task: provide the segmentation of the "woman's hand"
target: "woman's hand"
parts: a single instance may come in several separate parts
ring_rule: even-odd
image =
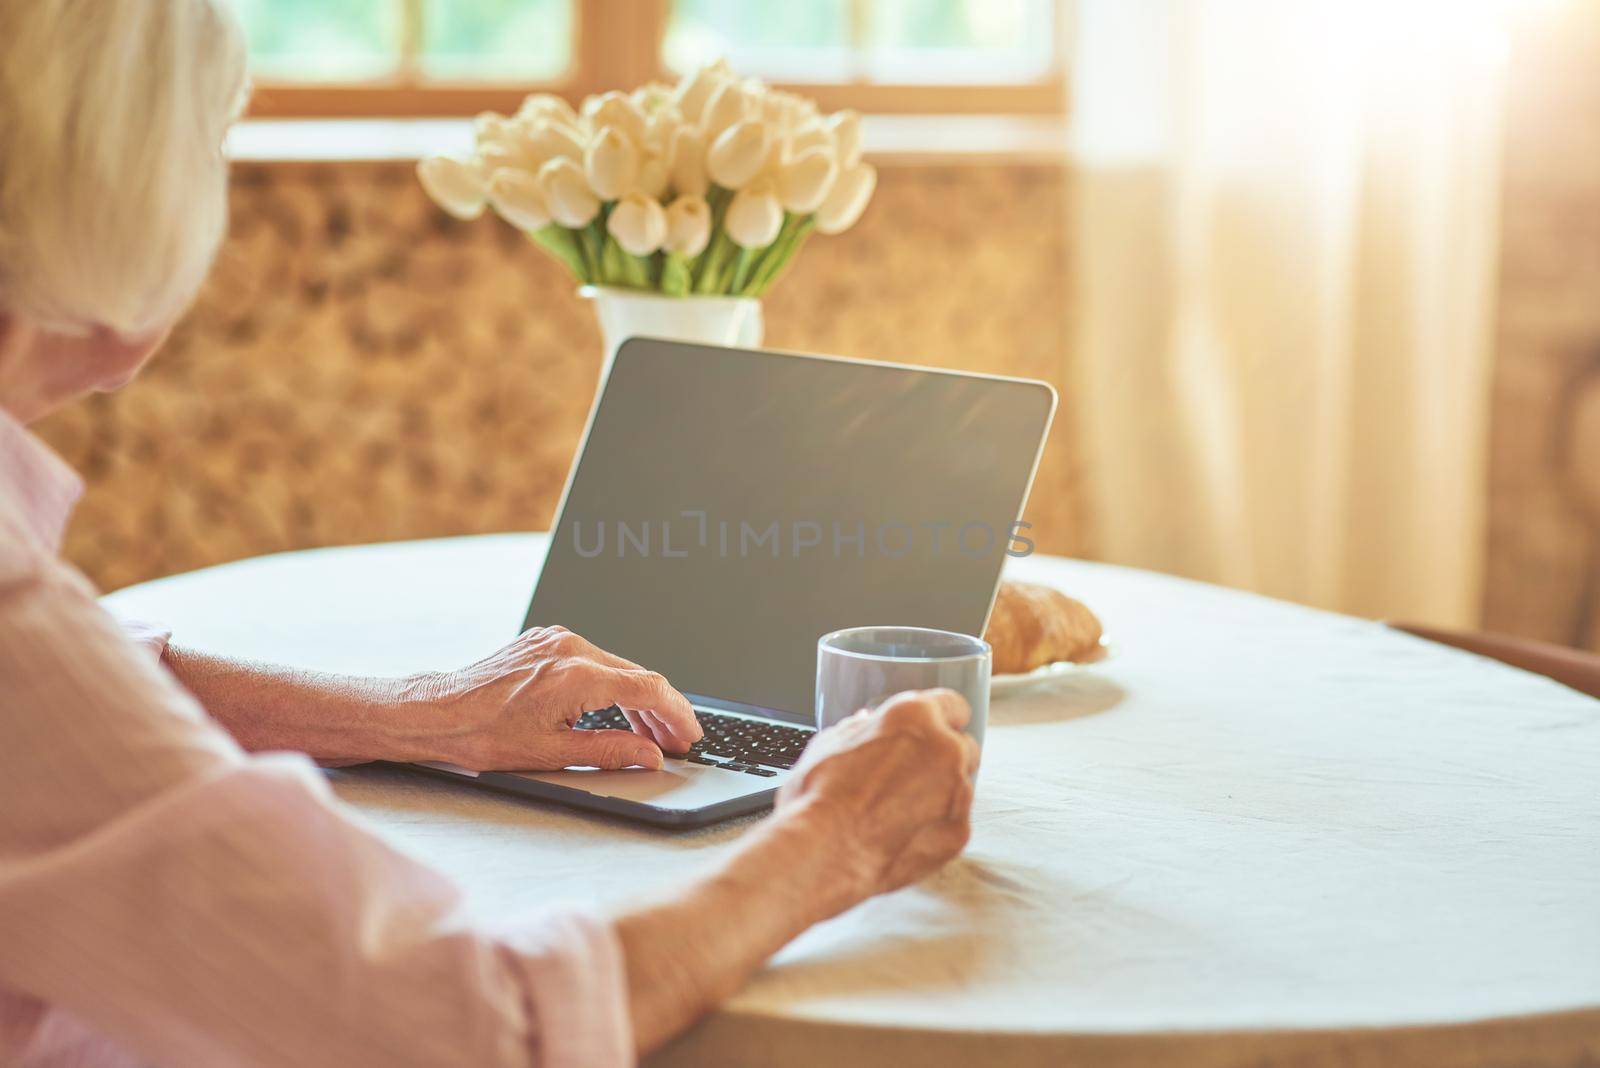
[[[822,825],[817,834],[843,867],[837,884],[848,899],[840,909],[866,897],[900,888],[936,870],[962,850],[968,840],[974,776],[981,751],[974,738],[961,732],[971,715],[964,697],[948,689],[901,693],[884,702],[876,711],[863,710],[820,733],[811,742],[777,799],[777,818]]]
[[[460,670],[394,679],[337,675],[235,660],[169,645],[164,662],[217,720],[249,751],[296,749],[331,767],[384,759],[395,762],[441,761],[479,770],[551,770],[574,765],[661,768],[663,751],[685,752],[702,734],[689,703],[661,676],[601,650],[562,627],[533,628],[491,656]],[[623,709],[634,730],[572,730],[581,714],[616,704]]]
[[[512,643],[483,660],[457,671],[419,676],[407,681],[401,696],[406,703],[425,705],[432,713],[431,758],[479,770],[550,770],[579,765],[612,769],[633,766],[655,769],[663,767],[663,752],[684,753],[703,735],[688,701],[659,674],[605,652],[564,627],[531,628]],[[634,730],[573,730],[582,713],[615,705],[621,708]]]
[[[618,916],[615,927],[624,950],[635,1039],[641,1053],[650,1051],[736,991],[758,965],[801,931],[875,894],[895,889],[934,871],[961,851],[967,841],[978,746],[959,730],[971,715],[965,700],[949,689],[899,694],[872,713],[864,712],[816,735],[777,798],[775,816],[748,832],[724,862],[699,880]]]

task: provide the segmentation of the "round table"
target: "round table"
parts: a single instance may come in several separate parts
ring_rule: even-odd
[[[1365,622],[1153,573],[1037,556],[1010,562],[1012,577],[1050,582],[1099,611],[1118,648],[1109,662],[994,701],[969,849],[942,873],[813,929],[785,950],[733,1000],[652,1060],[682,1065],[951,1064],[1565,1064],[1600,1056],[1600,704],[1547,680]],[[105,599],[114,612],[162,622],[195,647],[337,671],[395,675],[467,663],[515,635],[546,543],[542,536],[502,535],[302,552],[254,559],[131,587]],[[614,902],[700,867],[734,844],[757,816],[694,832],[666,831],[467,788],[395,767],[333,772],[337,792],[398,847],[456,876],[473,910],[488,916],[548,901]]]

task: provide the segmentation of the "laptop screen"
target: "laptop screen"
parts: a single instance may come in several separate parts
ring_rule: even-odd
[[[1015,527],[1054,408],[1054,392],[1040,383],[849,361],[633,339],[618,352],[577,462],[525,625],[563,625],[612,653],[660,672],[690,698],[717,706],[765,711],[795,723],[812,720],[817,638],[833,630],[860,625],[913,625],[981,635],[1007,553],[1026,554],[1033,531]]]

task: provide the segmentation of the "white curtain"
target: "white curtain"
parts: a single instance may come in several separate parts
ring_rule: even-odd
[[[1099,556],[1358,614],[1470,626],[1478,618],[1485,535],[1487,405],[1495,281],[1504,0],[1079,0],[1069,30],[1073,71],[1075,396]]]

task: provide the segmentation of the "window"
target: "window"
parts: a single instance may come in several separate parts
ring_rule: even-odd
[[[559,79],[571,65],[572,5],[568,0],[250,0],[234,0],[251,40],[252,61],[257,79],[266,83],[291,82],[361,83],[410,75],[414,78],[494,82],[549,82]]]
[[[511,110],[529,90],[555,90],[574,97],[666,78],[722,55],[742,71],[813,96],[826,108],[853,106],[865,111],[1051,113],[1061,110],[1060,21],[1062,0],[375,0],[234,0],[250,36],[258,115],[463,115],[486,109]]]
[[[1047,78],[1054,58],[1052,9],[1049,0],[817,0],[807,3],[761,5],[732,0],[681,0],[673,6],[666,28],[663,57],[668,67],[679,72],[724,55],[738,68],[783,81],[868,82],[911,85],[937,83],[1003,84]]]

